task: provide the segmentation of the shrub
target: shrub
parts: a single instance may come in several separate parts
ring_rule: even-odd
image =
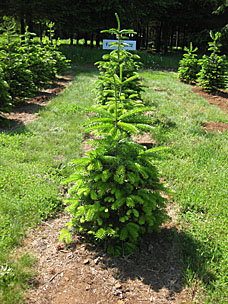
[[[190,43],[190,48],[185,47],[184,49],[187,53],[184,54],[182,59],[181,59],[179,64],[180,64],[178,71],[178,76],[181,81],[184,81],[188,83],[192,83],[196,81],[197,77],[197,73],[199,72],[199,65],[198,63],[196,51],[199,49],[197,48],[193,49],[192,43]]]
[[[225,88],[227,83],[227,69],[228,65],[225,55],[219,55],[220,51],[221,44],[219,42],[220,36],[221,38],[221,33],[218,32],[214,34],[210,30],[210,36],[213,42],[208,42],[209,46],[208,50],[211,51],[210,56],[206,55],[203,55],[202,59],[199,60],[199,65],[200,63],[201,69],[198,75],[198,85],[204,88],[208,92],[216,91],[216,90]]]

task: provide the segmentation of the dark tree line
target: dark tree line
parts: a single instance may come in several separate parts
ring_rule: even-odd
[[[89,41],[94,41],[91,46],[99,46],[101,40],[105,37],[100,35],[100,30],[105,28],[116,27],[114,13],[118,11],[121,21],[122,27],[129,28],[133,28],[138,34],[132,38],[137,40],[137,48],[153,49],[159,52],[165,52],[176,47],[182,48],[191,41],[195,44],[202,50],[206,48],[210,30],[218,31],[223,29],[224,43],[226,39],[226,24],[228,19],[228,15],[225,4],[226,0],[153,0],[149,1],[121,0],[31,0],[1,0],[0,7],[0,18],[5,15],[15,17],[20,27],[21,33],[25,31],[25,26],[28,26],[30,31],[34,31],[42,37],[46,21],[54,21],[56,33],[60,38],[69,38],[73,44],[74,39],[78,40],[84,37],[86,46]],[[222,15],[212,14],[220,6],[224,7]]]

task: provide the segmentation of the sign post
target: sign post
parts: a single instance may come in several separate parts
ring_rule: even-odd
[[[123,48],[122,46],[122,49],[132,50],[136,50],[136,41],[132,40],[125,40],[121,42],[125,44]],[[117,46],[112,46],[113,41],[114,42],[118,42],[118,40],[110,40],[104,39],[103,42],[103,49],[110,50],[118,49],[117,48]]]

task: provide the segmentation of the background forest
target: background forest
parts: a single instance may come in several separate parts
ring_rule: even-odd
[[[109,28],[115,25],[115,20],[114,13],[118,11],[123,27],[132,28],[137,32],[136,36],[132,38],[137,40],[137,48],[150,48],[157,52],[166,52],[170,50],[182,49],[191,42],[199,47],[199,51],[204,52],[207,47],[207,43],[209,39],[209,30],[221,31],[223,36],[222,43],[225,51],[228,46],[228,33],[226,25],[228,18],[228,12],[224,8],[226,1],[222,0],[192,0],[188,1],[180,0],[172,0],[130,1],[112,0],[108,1],[100,0],[47,0],[41,0],[37,1],[33,0],[2,0],[0,4],[0,18],[5,15],[15,17],[18,22],[18,28],[23,34],[27,25],[30,32],[36,32],[41,38],[45,28],[46,21],[52,21],[56,24],[55,29],[57,37],[64,39],[71,38],[71,43],[78,42],[80,38],[84,40],[85,45],[90,44],[91,47],[100,45],[99,42],[105,37],[101,37],[100,30],[105,28]],[[215,12],[219,7],[219,11]]]

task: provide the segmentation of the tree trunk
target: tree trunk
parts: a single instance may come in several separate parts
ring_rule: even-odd
[[[42,47],[43,45],[42,37],[43,33],[43,29],[42,24],[43,23],[39,22],[39,33],[40,43]]]
[[[24,17],[21,17],[20,22],[21,30],[21,34],[25,34],[25,24]]]
[[[96,47],[99,48],[100,46],[100,34],[99,30],[96,34]]]
[[[180,42],[180,29],[178,26],[177,33],[176,42],[176,46],[178,49]]]
[[[185,25],[183,29],[183,34],[182,47],[182,51],[184,51],[184,49],[186,42],[186,30]]]
[[[91,36],[90,40],[91,38],[90,47],[93,48],[94,47],[93,40],[94,40],[94,36],[92,32]]]
[[[76,39],[76,45],[79,45],[80,34],[81,33],[77,32]]]
[[[171,52],[173,49],[173,39],[174,33],[173,26],[172,26],[170,40],[170,44],[169,42],[170,46]]]
[[[70,37],[70,45],[73,45],[74,43],[73,34],[71,34]]]
[[[169,31],[170,25],[168,24],[164,24],[166,25],[162,28],[164,28],[167,30],[163,30],[162,35],[163,48],[164,54],[168,53],[168,51],[169,37],[170,33]]]
[[[29,32],[33,32],[34,31],[32,17],[31,15],[27,16],[26,17],[26,23],[28,27]]]
[[[157,31],[156,44],[156,46],[155,47],[157,52],[159,53],[161,49],[161,42],[162,30],[162,26],[163,26],[162,22],[161,22],[159,27]]]
[[[141,30],[139,25],[138,27],[136,41],[138,51],[141,47]]]
[[[84,44],[87,48],[88,45],[88,34],[86,33],[85,32],[84,37],[85,43]]]
[[[146,34],[146,31],[144,26],[142,36],[142,45],[145,49],[145,42],[146,38],[145,40],[146,36],[145,38]]]
[[[146,49],[148,49],[149,35],[149,25],[147,22],[146,33],[146,46],[145,44]]]

